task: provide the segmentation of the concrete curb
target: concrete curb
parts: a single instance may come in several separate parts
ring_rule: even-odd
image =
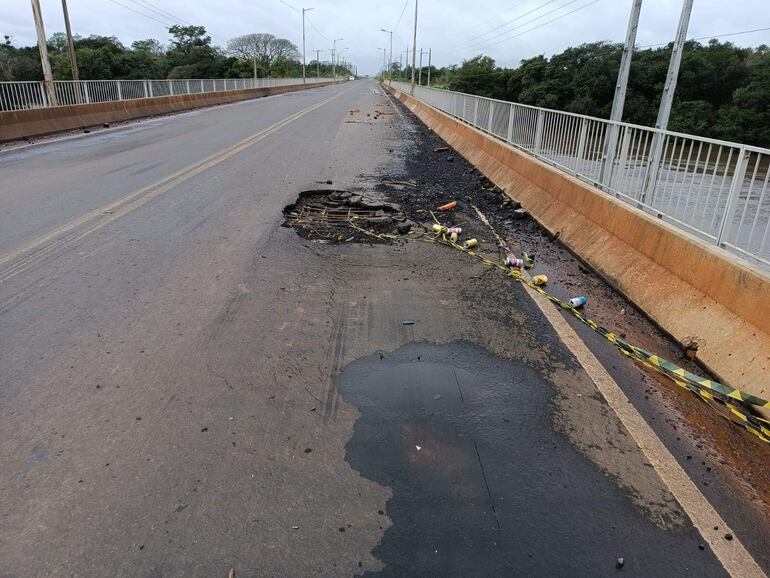
[[[682,344],[698,342],[697,359],[726,384],[766,399],[770,396],[770,275],[719,249],[705,245],[698,240],[557,170],[474,128],[395,89],[386,87],[425,123],[510,196],[518,201],[548,230],[559,233],[562,242],[649,316],[656,323]]]
[[[203,107],[234,102],[266,96],[329,86],[334,82],[228,91],[171,96],[77,105],[59,107],[0,112],[0,142],[16,140],[123,121],[183,111]]]

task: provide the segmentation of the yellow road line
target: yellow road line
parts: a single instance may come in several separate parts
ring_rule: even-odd
[[[39,237],[19,248],[0,255],[0,267],[10,264],[7,268],[0,269],[0,284],[6,281],[43,260],[55,251],[69,243],[75,242],[98,230],[142,206],[151,200],[189,179],[221,163],[280,130],[302,117],[326,105],[349,91],[351,87],[307,108],[295,113],[273,125],[233,145],[183,169],[153,184],[129,194],[114,202],[85,214],[54,230]]]

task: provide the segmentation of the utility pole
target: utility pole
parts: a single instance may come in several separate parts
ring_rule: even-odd
[[[313,8],[302,8],[302,35],[303,57],[303,64],[302,68],[303,84],[307,83],[306,82],[306,45],[305,22],[305,13],[309,11],[313,10]]]
[[[320,52],[322,52],[322,50],[315,50],[317,56],[316,60],[317,66],[317,78],[320,78]]]
[[[432,48],[430,48],[428,53],[429,57],[428,66],[428,87],[432,86],[431,85],[431,76],[432,56]]]
[[[333,76],[333,80],[336,80],[336,42],[343,40],[343,38],[338,38],[340,39],[334,39],[333,41],[332,60]]]
[[[57,102],[50,63],[47,48],[47,43],[39,0],[31,0],[39,50],[40,54],[44,78],[44,84],[49,106],[56,106]]]
[[[662,131],[667,130],[673,103],[686,38],[693,6],[693,0],[684,0],[682,11],[673,45],[672,54],[655,127]],[[657,132],[653,138],[651,163],[645,188],[642,197],[642,201],[650,204],[653,199],[661,164],[665,139],[661,132]]]
[[[79,81],[79,74],[76,57],[70,21],[67,4],[67,0],[62,0],[63,13],[68,44],[68,49],[73,81]],[[79,95],[79,90],[75,93]]]
[[[415,15],[414,22],[413,45],[413,54],[412,63],[411,80],[411,84],[414,85],[415,81],[416,54],[417,31],[418,15],[418,0],[415,0]],[[413,87],[412,90],[413,93]]]
[[[623,114],[633,55],[639,23],[642,0],[633,0],[632,8],[618,76],[610,120],[621,123]],[[605,157],[601,173],[600,181],[606,185],[610,185],[613,169],[619,131],[619,126],[612,121],[607,134]]]
[[[423,55],[425,54],[426,55],[430,53],[427,51],[423,51],[421,48],[420,52],[419,67],[419,78],[418,83],[421,87],[422,85],[422,75],[423,63],[422,65],[423,59]]]

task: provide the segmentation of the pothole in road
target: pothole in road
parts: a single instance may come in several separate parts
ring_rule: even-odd
[[[300,193],[297,201],[284,209],[284,226],[295,229],[302,238],[322,242],[355,242],[380,243],[388,241],[369,234],[363,231],[379,234],[407,233],[410,229],[411,224],[397,206],[383,202],[364,193],[336,190],[313,190]]]

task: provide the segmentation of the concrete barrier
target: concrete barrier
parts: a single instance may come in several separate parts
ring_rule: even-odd
[[[562,242],[681,344],[698,343],[697,359],[726,384],[767,399],[770,395],[770,277],[765,272],[660,221],[454,118],[394,89],[388,89],[426,124],[511,197],[520,202],[536,220],[552,233],[559,232]]]
[[[25,110],[0,112],[0,142],[15,140],[111,123],[188,110],[208,106],[228,103],[272,95],[327,86],[334,83],[311,84],[190,94],[107,102]]]

